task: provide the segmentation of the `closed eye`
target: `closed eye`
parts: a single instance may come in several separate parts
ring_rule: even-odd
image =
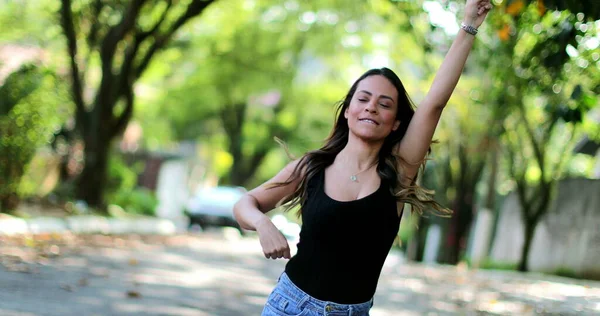
[[[387,104],[379,104],[385,108],[389,108],[391,106]]]
[[[358,101],[363,102],[367,102],[368,100],[363,98],[362,99],[358,99]]]

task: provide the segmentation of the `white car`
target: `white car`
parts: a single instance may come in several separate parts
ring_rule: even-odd
[[[239,230],[242,235],[244,231],[239,225],[235,219],[233,213],[233,206],[246,192],[245,188],[239,187],[219,186],[210,188],[201,188],[188,202],[184,213],[189,217],[190,221],[189,226],[197,224],[203,229],[210,226],[225,227],[233,227]]]

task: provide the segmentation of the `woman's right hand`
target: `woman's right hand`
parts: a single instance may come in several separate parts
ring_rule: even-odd
[[[261,246],[262,246],[263,252],[266,258],[276,259],[281,258],[289,259],[291,258],[289,245],[287,239],[283,235],[272,222],[266,215],[262,221],[256,225],[256,230],[258,234]]]

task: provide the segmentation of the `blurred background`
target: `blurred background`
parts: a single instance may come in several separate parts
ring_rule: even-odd
[[[353,81],[368,68],[389,67],[399,75],[416,105],[424,97],[460,25],[464,1],[437,0],[301,1],[242,0],[186,1],[156,0],[0,0],[0,236],[5,236],[4,265],[27,251],[64,247],[64,237],[88,234],[103,236],[132,235],[188,236],[197,242],[223,233],[227,242],[258,244],[255,234],[239,229],[230,209],[244,192],[269,179],[291,160],[274,138],[282,139],[295,157],[320,146],[333,126],[335,103],[343,98]],[[575,284],[600,279],[600,99],[600,2],[593,0],[491,0],[495,7],[480,30],[463,74],[436,131],[432,153],[419,183],[435,192],[437,200],[455,211],[452,217],[418,216],[406,212],[392,252],[412,267],[449,267],[533,272],[570,278]],[[294,245],[301,225],[295,215],[275,210],[269,215]],[[597,285],[584,287],[597,295],[577,303],[583,311],[600,311],[600,291]],[[266,300],[268,286],[255,301],[257,307]],[[213,312],[206,314],[243,315],[241,311]],[[511,308],[496,310],[500,313],[526,313]],[[427,299],[424,311],[436,310]],[[274,285],[279,266],[268,280]],[[468,310],[478,310],[472,305],[459,305]]]

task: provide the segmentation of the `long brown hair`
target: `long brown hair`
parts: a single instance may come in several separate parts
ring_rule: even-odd
[[[410,185],[403,184],[403,173],[400,169],[402,158],[393,153],[393,147],[401,141],[415,112],[413,103],[407,93],[401,81],[393,71],[387,68],[378,68],[369,70],[359,77],[353,84],[344,99],[338,103],[336,112],[337,118],[331,133],[321,148],[308,152],[301,157],[289,178],[284,182],[272,184],[272,187],[284,186],[299,180],[299,184],[294,192],[280,201],[278,205],[285,205],[285,210],[287,211],[298,205],[303,206],[307,197],[307,183],[317,174],[333,163],[336,156],[347,145],[349,134],[348,122],[344,115],[345,110],[347,109],[360,81],[370,76],[379,75],[384,76],[394,85],[398,92],[398,108],[396,118],[402,122],[398,128],[387,136],[379,152],[377,171],[382,181],[389,183],[391,192],[396,198],[398,203],[408,203],[412,205],[411,211],[421,214],[427,210],[442,216],[451,214],[451,211],[437,203],[433,197],[434,192],[416,184],[419,172],[410,181]],[[424,170],[426,157],[419,165]],[[301,207],[297,216],[301,215]]]

